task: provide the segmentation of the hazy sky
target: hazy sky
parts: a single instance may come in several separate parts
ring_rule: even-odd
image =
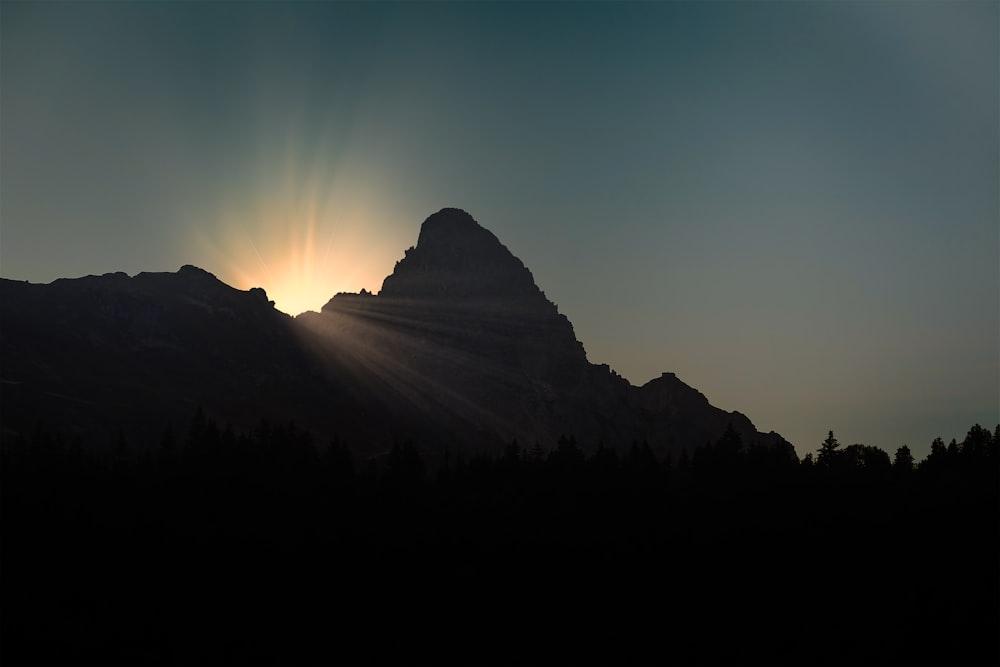
[[[864,442],[890,451],[906,442],[922,458],[934,436],[962,438],[974,421],[991,427],[1000,421],[1000,2],[537,3],[15,3],[0,4],[0,275],[35,282],[106,272],[172,271],[193,262],[240,289],[261,285],[286,313],[319,308],[337,291],[377,290],[429,214],[447,205],[465,208],[527,264],[542,289],[573,322],[592,362],[608,363],[636,385],[671,370],[720,407],[746,413],[761,430],[777,430],[804,452],[815,450],[831,428],[843,443]]]

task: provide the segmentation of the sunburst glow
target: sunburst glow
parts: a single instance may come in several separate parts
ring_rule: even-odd
[[[298,168],[300,164],[322,164],[310,155],[297,155],[289,150],[278,171],[263,164],[253,187],[238,190],[224,199],[212,223],[200,229],[198,235],[199,252],[208,254],[206,261],[220,279],[240,289],[263,287],[278,309],[293,315],[309,310],[318,310],[337,292],[377,291],[398,256],[401,241],[386,232],[385,212],[378,208],[358,173],[333,175],[333,167]]]
[[[257,213],[256,219],[236,215],[225,220],[220,231],[204,239],[220,257],[221,278],[238,288],[263,287],[279,309],[294,315],[307,310],[319,310],[328,299],[339,291],[377,290],[382,279],[364,249],[363,234],[367,222],[358,213],[324,214],[312,208],[286,204],[265,208]]]

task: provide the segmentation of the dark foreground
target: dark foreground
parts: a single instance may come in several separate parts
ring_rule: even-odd
[[[2,442],[2,647],[4,664],[525,663],[998,664],[998,445],[996,435],[974,426],[963,443],[939,447],[916,467],[871,448],[846,448],[805,464],[724,438],[688,460],[658,461],[641,445],[622,455],[601,448],[586,454],[569,439],[549,454],[512,445],[502,457],[447,461],[432,473],[411,445],[398,446],[379,465],[357,464],[340,444],[317,448],[292,426],[268,427],[238,437],[197,416],[188,434],[170,435],[147,455],[130,455],[123,442],[100,455],[40,430]]]

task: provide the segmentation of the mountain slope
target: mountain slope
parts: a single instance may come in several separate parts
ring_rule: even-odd
[[[660,454],[717,440],[731,421],[746,443],[774,444],[781,437],[758,433],[746,416],[713,408],[701,394],[680,382],[656,381],[637,389],[604,365],[591,364],[569,321],[535,284],[531,272],[492,234],[462,210],[445,208],[423,222],[416,247],[410,248],[385,280],[379,294],[338,294],[318,313],[302,314],[296,321],[316,336],[316,349],[338,373],[350,368],[355,376],[381,379],[381,393],[395,395],[394,405],[406,405],[414,414],[439,414],[461,441],[489,438],[495,441],[552,444],[563,434],[576,434],[585,446],[629,446],[632,442],[646,440]],[[691,409],[677,411],[678,404]]]
[[[44,286],[0,279],[0,368],[4,428],[25,432],[38,423],[76,435],[100,447],[123,434],[136,443],[156,442],[167,424],[184,428],[198,406],[237,426],[252,426],[261,415],[283,418],[314,416],[343,400],[319,374],[295,336],[292,318],[274,309],[263,289],[235,290],[197,267],[185,266],[176,273],[141,273],[131,278],[123,273],[58,280]]]

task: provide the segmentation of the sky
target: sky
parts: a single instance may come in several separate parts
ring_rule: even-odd
[[[260,285],[289,314],[318,309],[337,291],[378,290],[429,214],[447,206],[466,209],[531,269],[540,288],[571,319],[592,363],[607,363],[637,386],[670,370],[724,409],[744,412],[761,431],[775,430],[795,444],[800,455],[816,450],[830,429],[844,445],[859,442],[892,451],[906,443],[921,459],[935,436],[960,439],[974,422],[992,429],[1000,420],[1000,6],[998,2],[413,2],[409,3],[129,2],[20,3],[0,3],[0,276],[34,282],[110,272],[171,271],[195,263],[240,290]]]

